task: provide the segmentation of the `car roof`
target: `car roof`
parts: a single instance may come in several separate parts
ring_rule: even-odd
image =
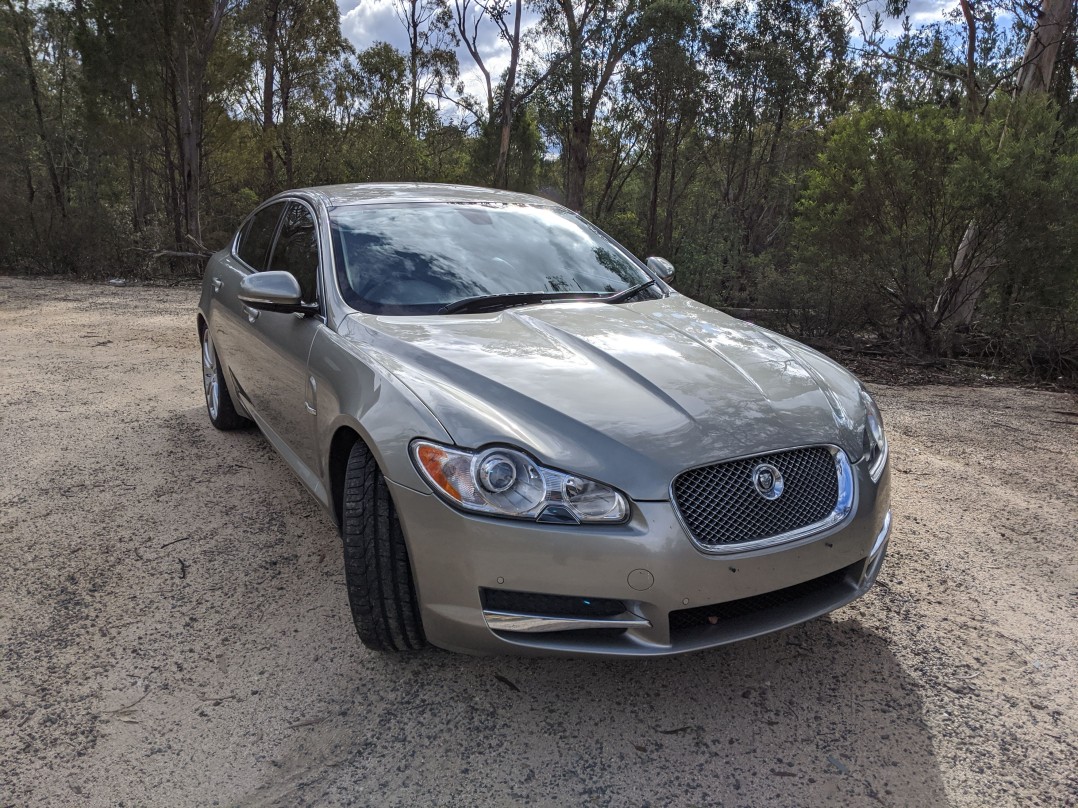
[[[420,183],[355,183],[304,188],[290,193],[304,193],[321,198],[327,207],[393,202],[457,202],[518,204],[539,205],[556,208],[556,203],[538,196],[494,189],[452,184]]]

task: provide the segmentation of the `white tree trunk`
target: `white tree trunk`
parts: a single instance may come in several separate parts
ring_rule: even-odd
[[[1043,0],[1038,22],[1028,41],[1024,61],[1017,77],[1016,94],[1020,96],[1047,91],[1057,56],[1074,8],[1073,0]]]

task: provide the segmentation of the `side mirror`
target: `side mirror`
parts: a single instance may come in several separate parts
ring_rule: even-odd
[[[675,269],[672,263],[666,259],[659,257],[654,256],[647,258],[646,263],[649,269],[660,278],[663,282],[670,282],[673,278],[675,274]]]
[[[248,275],[241,280],[238,295],[239,300],[254,309],[282,313],[294,313],[309,314],[317,311],[316,305],[303,303],[301,288],[296,278],[290,273],[283,271],[267,271]]]

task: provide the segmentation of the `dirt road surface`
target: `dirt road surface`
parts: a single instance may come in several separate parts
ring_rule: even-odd
[[[1075,805],[1078,797],[1078,406],[1074,397],[1022,389],[878,388],[893,447],[895,532],[880,583],[867,597],[829,616],[770,637],[674,659],[620,662],[475,658],[435,651],[398,659],[371,654],[359,646],[350,623],[336,531],[258,432],[216,433],[204,414],[194,323],[195,290],[77,285],[59,281],[0,278],[0,775],[0,806],[371,805],[705,806],[818,805],[941,806]]]

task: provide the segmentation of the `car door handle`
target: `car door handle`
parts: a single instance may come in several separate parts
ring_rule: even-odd
[[[223,281],[216,277],[212,279],[212,287],[214,293],[219,292],[223,285]]]
[[[259,310],[253,308],[243,304],[242,308],[245,315],[247,316],[249,323],[254,323],[258,318],[260,313]]]

